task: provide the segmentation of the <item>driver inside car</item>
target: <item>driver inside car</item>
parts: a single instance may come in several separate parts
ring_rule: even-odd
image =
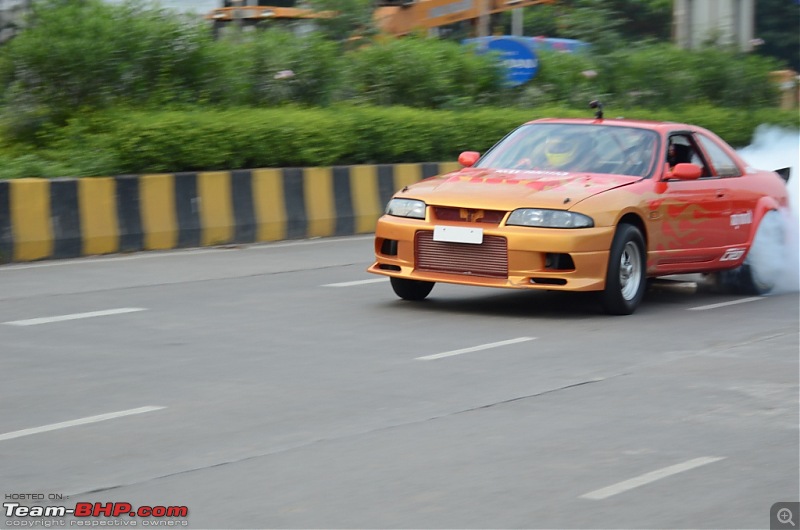
[[[516,164],[515,169],[573,171],[587,171],[587,163],[591,155],[591,141],[587,138],[569,134],[563,131],[556,131],[547,136],[537,155],[533,155],[534,163],[531,158],[523,158]]]

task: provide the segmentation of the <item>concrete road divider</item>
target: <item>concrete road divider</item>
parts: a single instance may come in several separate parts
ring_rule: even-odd
[[[431,176],[460,169],[455,162],[439,163],[375,165],[195,172],[67,179],[21,179],[0,181],[0,263],[29,261],[147,250],[158,250],[369,233],[391,195],[403,186]]]

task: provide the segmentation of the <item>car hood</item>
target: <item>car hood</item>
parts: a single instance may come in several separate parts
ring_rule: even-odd
[[[421,200],[431,205],[504,210],[508,211],[523,207],[557,208],[561,209],[568,208],[591,196],[639,181],[641,177],[540,170],[497,170],[472,168],[427,179],[407,187],[395,196]]]

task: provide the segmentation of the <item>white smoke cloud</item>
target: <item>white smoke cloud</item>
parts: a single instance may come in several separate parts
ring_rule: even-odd
[[[800,208],[800,131],[762,125],[758,127],[752,144],[738,151],[741,156],[753,167],[770,170],[791,167],[791,175],[788,183],[790,207],[787,211],[782,212],[787,233],[787,247],[783,253],[787,264],[775,290],[775,294],[790,292],[797,292],[800,288]]]

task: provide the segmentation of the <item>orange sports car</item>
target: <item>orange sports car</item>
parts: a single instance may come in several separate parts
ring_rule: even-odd
[[[761,294],[770,291],[784,262],[770,254],[772,248],[784,246],[787,229],[781,210],[788,207],[788,170],[764,171],[751,168],[721,138],[701,127],[676,123],[604,119],[599,111],[596,119],[545,119],[528,122],[510,133],[485,154],[468,151],[458,157],[463,169],[409,185],[395,194],[377,223],[374,245],[376,260],[367,271],[390,277],[395,294],[406,300],[423,300],[437,282],[504,288],[576,291],[598,291],[605,310],[612,314],[631,314],[642,302],[648,277],[688,273],[719,273],[721,281],[742,292]]]

